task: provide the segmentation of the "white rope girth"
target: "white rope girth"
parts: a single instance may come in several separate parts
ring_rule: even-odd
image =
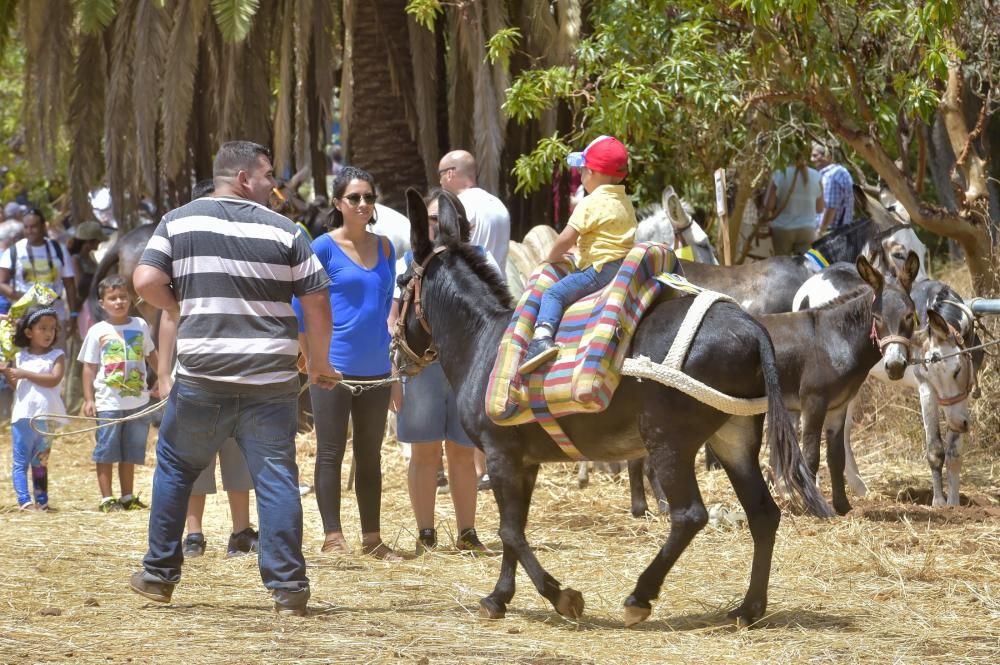
[[[738,398],[727,395],[693,378],[682,371],[684,361],[706,313],[713,304],[720,301],[735,302],[731,297],[713,291],[701,291],[689,309],[671,347],[662,363],[656,363],[646,356],[626,359],[621,371],[622,375],[653,380],[668,387],[674,388],[724,413],[741,416],[755,415],[766,412],[768,401],[766,396],[758,398]]]

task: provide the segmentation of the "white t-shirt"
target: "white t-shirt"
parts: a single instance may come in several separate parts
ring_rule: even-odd
[[[67,311],[63,300],[64,292],[63,279],[75,276],[68,249],[61,244],[57,250],[55,241],[47,239],[43,245],[29,247],[27,239],[23,238],[14,245],[18,265],[12,267],[11,248],[6,249],[0,257],[0,267],[11,271],[11,284],[18,293],[26,293],[34,283],[39,283],[51,289],[59,296],[59,300],[55,301],[52,305],[64,322],[67,318]],[[60,260],[60,249],[61,255],[65,260]]]
[[[472,226],[470,244],[483,246],[492,254],[498,265],[506,266],[511,230],[510,216],[506,207],[498,198],[478,187],[465,189],[458,197],[465,208],[468,220]]]
[[[26,379],[19,379],[17,385],[11,415],[12,422],[32,417],[44,413],[62,415],[66,413],[64,405],[60,395],[60,386],[44,387]],[[35,373],[50,373],[56,361],[65,353],[60,349],[53,349],[42,355],[35,355],[23,348],[16,354],[15,361],[16,367]]]
[[[772,228],[785,229],[814,228],[816,218],[816,201],[822,195],[823,191],[819,172],[811,168],[805,168],[805,178],[794,165],[773,173],[772,179],[776,192],[776,207],[787,201],[785,206],[771,223]],[[794,187],[789,195],[788,191],[794,182]]]
[[[98,369],[94,382],[96,410],[101,411],[133,410],[148,404],[147,373],[146,358],[155,348],[147,323],[142,318],[130,317],[129,322],[121,325],[113,325],[105,321],[100,322],[91,327],[83,343],[77,359],[82,362],[98,365]]]

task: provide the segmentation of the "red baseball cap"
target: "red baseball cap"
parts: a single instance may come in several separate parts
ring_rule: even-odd
[[[582,152],[572,152],[567,157],[567,163],[571,166],[578,168],[585,166],[593,171],[616,177],[623,177],[627,175],[628,169],[628,150],[618,139],[610,136],[604,135],[593,140]]]

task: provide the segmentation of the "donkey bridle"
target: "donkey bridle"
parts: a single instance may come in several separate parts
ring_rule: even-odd
[[[416,318],[428,335],[432,335],[431,328],[425,317],[425,312],[422,302],[422,281],[426,268],[433,259],[448,250],[446,246],[438,246],[420,263],[412,266],[414,276],[407,284],[401,298],[401,306],[399,316],[396,321],[392,337],[391,348],[400,350],[408,359],[407,365],[416,367],[419,372],[438,358],[438,346],[432,341],[423,354],[418,354],[412,350],[406,341],[405,328],[406,317],[410,303],[413,303]]]

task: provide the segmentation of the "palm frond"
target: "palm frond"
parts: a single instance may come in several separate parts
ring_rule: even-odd
[[[295,76],[296,93],[295,98],[295,107],[294,140],[296,165],[300,167],[310,163],[311,152],[310,145],[311,130],[308,109],[310,98],[308,88],[308,82],[311,56],[311,42],[313,0],[297,0],[294,18]]]
[[[411,15],[407,20],[418,128],[417,144],[423,161],[428,182],[435,182],[439,153],[437,119],[436,40],[434,32],[428,30]]]
[[[334,4],[328,0],[315,0],[313,15],[313,55],[312,62],[317,94],[323,119],[330,117],[330,107],[335,86],[334,73],[339,67],[339,18],[334,9]],[[321,120],[321,124],[325,127],[326,123]]]
[[[497,91],[493,86],[492,73],[485,57],[485,35],[483,29],[482,4],[476,3],[466,8],[468,13],[461,22],[458,32],[459,47],[470,65],[474,92],[474,140],[479,186],[491,192],[498,193],[500,162],[503,140],[500,118],[500,102]]]
[[[134,136],[134,115],[131,111],[131,88],[133,77],[132,63],[134,50],[133,32],[136,4],[127,2],[122,5],[111,26],[111,43],[105,100],[104,129],[104,143],[108,182],[111,192],[115,217],[124,228],[129,228],[135,204],[127,195],[132,184],[129,165],[133,149],[130,138]]]
[[[188,126],[192,112],[195,85],[198,63],[198,45],[208,6],[208,0],[179,0],[175,12],[173,24],[168,40],[166,62],[170,64],[165,69],[163,79],[162,113],[163,121],[163,149],[162,160],[166,176],[171,179],[177,176],[187,159],[188,147]]]
[[[218,142],[240,139],[245,113],[243,102],[242,89],[243,58],[246,44],[243,42],[230,42],[223,45],[221,64],[222,68],[221,79],[222,83],[220,113],[218,117],[219,136]]]
[[[340,139],[345,159],[350,159],[354,108],[353,56],[354,44],[354,27],[355,17],[357,13],[356,0],[342,0],[344,30],[343,35],[343,66],[341,74],[340,99],[341,134]]]
[[[274,124],[274,171],[282,178],[292,170],[292,110],[294,90],[293,56],[292,47],[293,25],[290,15],[296,0],[283,0],[281,10],[282,14],[279,50],[278,85]]]
[[[76,0],[75,4],[78,11],[81,31],[85,34],[98,34],[111,24],[117,11],[116,0]]]
[[[244,138],[265,145],[270,145],[272,140],[271,129],[271,112],[270,103],[273,93],[271,87],[271,54],[268,48],[272,41],[276,0],[262,0],[261,7],[246,41],[243,58],[242,91],[242,104],[244,112],[244,120],[242,130]]]
[[[69,180],[72,212],[75,220],[80,221],[90,218],[91,212],[88,195],[92,187],[99,183],[103,174],[103,160],[101,141],[103,126],[105,80],[106,76],[105,53],[103,41],[99,35],[83,34],[80,40],[80,46],[74,69],[68,118],[70,138],[72,149],[69,153]]]
[[[474,135],[472,114],[468,111],[474,107],[473,77],[458,45],[464,21],[460,12],[456,10],[448,10],[448,37],[449,47],[447,51],[446,65],[448,80],[449,145],[453,149],[474,145]]]
[[[505,2],[495,2],[486,4],[485,19],[485,36],[493,35],[508,27],[508,15]],[[491,71],[493,88],[499,100],[502,101],[504,93],[510,86],[510,78],[509,69],[498,61],[489,67]],[[496,107],[496,113],[501,139],[501,149],[506,130],[506,118],[499,103]]]
[[[244,40],[248,35],[252,25],[254,17],[259,7],[259,0],[212,0],[212,10],[223,39],[228,42],[239,42]]]
[[[135,44],[134,51],[132,94],[138,163],[137,175],[147,194],[156,193],[158,183],[157,130],[160,124],[159,111],[169,30],[169,16],[164,8],[155,2],[141,2],[137,10],[133,32]]]
[[[59,0],[38,0],[21,5],[25,53],[25,85],[24,124],[29,157],[37,167],[50,174],[55,172],[55,149],[60,136],[72,56],[71,48],[54,47],[54,45],[70,45],[73,20],[71,5]]]

